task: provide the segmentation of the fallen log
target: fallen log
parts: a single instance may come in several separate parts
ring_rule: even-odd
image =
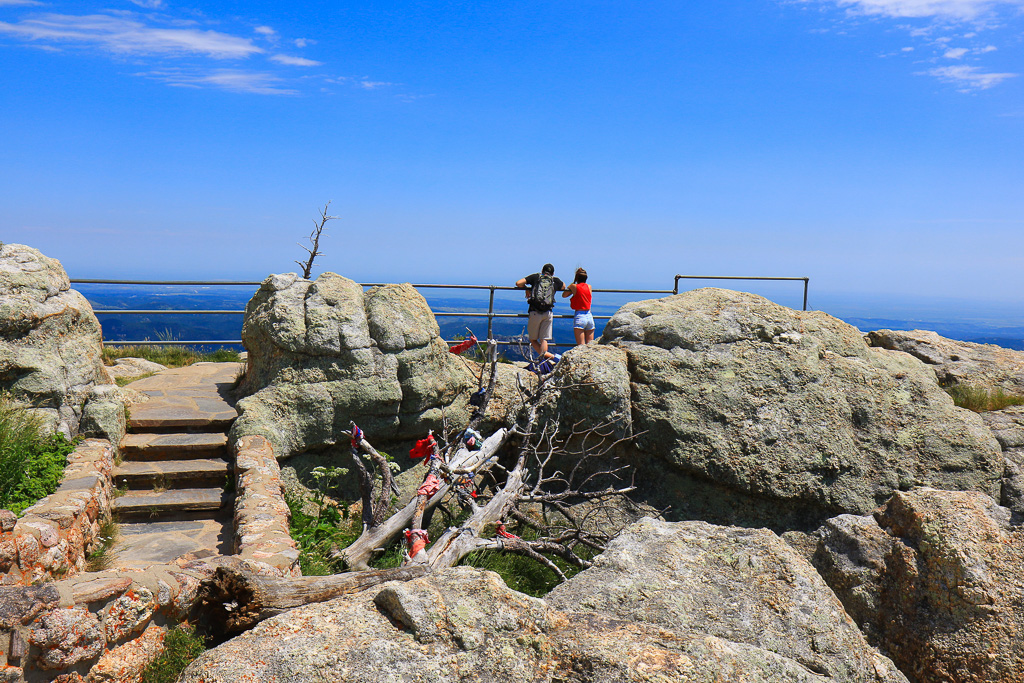
[[[261,621],[306,604],[322,602],[344,595],[352,594],[389,581],[407,581],[429,573],[429,569],[423,565],[322,576],[292,578],[264,576],[240,566],[221,566],[203,585],[197,606],[199,623],[205,626],[209,633],[229,637],[251,628]]]

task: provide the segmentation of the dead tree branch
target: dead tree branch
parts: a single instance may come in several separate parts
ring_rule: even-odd
[[[314,263],[316,257],[322,255],[319,244],[320,239],[328,221],[338,219],[338,216],[328,215],[327,211],[331,202],[329,200],[320,212],[320,220],[313,219],[314,229],[307,238],[312,248],[307,247],[301,243],[297,244],[309,254],[308,259],[304,262],[296,260],[295,263],[302,268],[302,277],[307,280],[310,279],[311,274]]]

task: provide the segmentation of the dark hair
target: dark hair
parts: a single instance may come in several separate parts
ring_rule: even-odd
[[[586,270],[582,267],[578,267],[575,273],[574,283],[586,283],[588,275]]]
[[[547,263],[542,268],[542,273],[544,274],[553,275],[555,271],[553,264]]]

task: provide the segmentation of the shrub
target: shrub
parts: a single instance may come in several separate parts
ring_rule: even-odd
[[[67,462],[67,456],[75,447],[59,432],[49,436],[42,434],[40,421],[23,409],[13,404],[9,397],[0,395],[0,507],[19,514],[40,499],[54,492],[60,484]]]
[[[955,405],[977,412],[1000,410],[1007,407],[1017,405],[1024,405],[1024,396],[1008,394],[1001,387],[993,388],[959,383],[945,387],[946,392],[953,398]]]
[[[307,514],[304,509],[306,501],[300,496],[286,493],[285,498],[291,513],[289,528],[290,534],[300,548],[299,562],[302,573],[307,576],[324,576],[344,571],[344,563],[329,556],[333,549],[351,544],[361,531],[361,526],[349,520],[347,507],[341,508],[327,498],[327,494],[338,477],[342,476],[347,470],[340,468],[315,467],[311,473],[318,483],[312,499],[316,507],[316,515]]]
[[[165,636],[164,643],[164,652],[144,669],[141,679],[142,683],[174,683],[185,668],[205,651],[206,647],[203,638],[195,633],[194,627],[178,625],[168,631]]]

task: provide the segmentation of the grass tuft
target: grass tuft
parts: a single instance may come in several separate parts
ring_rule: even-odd
[[[114,346],[105,346],[103,350],[103,360],[106,365],[113,365],[116,359],[129,357],[140,358],[161,364],[171,368],[185,367],[197,362],[238,362],[240,358],[238,352],[230,349],[220,349],[208,352],[204,352],[191,347],[168,344],[166,345]]]
[[[116,558],[116,554],[112,549],[120,534],[119,526],[113,519],[109,518],[101,523],[98,534],[99,543],[94,546],[87,557],[86,571],[91,572],[103,571],[112,567]]]
[[[206,645],[202,637],[196,634],[194,626],[178,625],[168,631],[165,636],[164,643],[164,652],[144,669],[141,679],[141,683],[174,683],[187,666],[206,650]]]
[[[62,480],[68,456],[75,448],[60,432],[51,435],[44,435],[40,420],[18,406],[6,395],[0,394],[0,507],[18,514],[42,498],[54,492]]]
[[[1001,410],[1009,406],[1024,405],[1024,396],[1006,393],[1001,387],[994,388],[965,384],[954,384],[944,388],[953,399],[956,406],[978,412]]]
[[[156,373],[152,372],[148,372],[140,375],[125,377],[116,377],[115,380],[116,384],[120,387],[125,386],[133,382],[153,376]]]

